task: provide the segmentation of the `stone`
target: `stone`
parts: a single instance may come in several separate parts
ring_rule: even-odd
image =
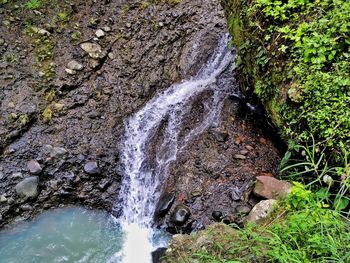
[[[87,42],[83,43],[80,46],[91,58],[96,59],[100,59],[104,57],[104,52],[102,51],[102,47],[98,44],[94,43]]]
[[[5,40],[2,38],[0,38],[0,46],[4,45],[5,44]]]
[[[189,208],[184,205],[177,205],[174,210],[170,218],[171,221],[177,225],[180,226],[184,225],[189,218],[191,213],[189,209]]]
[[[260,197],[267,199],[274,199],[285,196],[290,192],[292,185],[289,183],[285,181],[279,180],[273,177],[267,176],[259,176],[256,178],[256,182],[253,191],[254,194]]]
[[[84,67],[84,66],[75,60],[70,60],[72,61],[69,61],[67,65],[67,69],[69,69],[75,71],[79,71],[83,69]]]
[[[95,33],[95,35],[99,38],[101,38],[105,36],[105,32],[101,29],[98,29]]]
[[[152,254],[152,263],[160,263],[162,262],[162,258],[166,255],[166,252],[167,248],[165,248],[161,247],[163,248],[158,248],[150,254]]]
[[[165,193],[161,195],[161,196],[156,207],[156,208],[155,212],[157,216],[165,216],[170,209],[175,199],[175,195],[172,193]]]
[[[110,32],[111,30],[112,29],[108,26],[104,26],[103,28],[102,26],[102,30],[106,32]]]
[[[76,73],[76,71],[68,68],[65,68],[66,73],[70,75],[75,75]]]
[[[250,152],[247,150],[242,150],[239,152],[241,155],[245,155],[244,156],[248,154]]]
[[[1,171],[0,173],[0,179],[1,181],[4,177],[4,175]]]
[[[89,161],[91,162],[87,162],[84,166],[84,171],[88,174],[92,175],[96,175],[100,173],[100,168],[99,170],[98,163],[95,161]]]
[[[235,159],[244,160],[247,158],[247,157],[241,154],[235,154],[234,157]]]
[[[30,173],[36,175],[41,173],[42,172],[42,168],[40,164],[39,165],[38,161],[34,160],[30,160],[27,165],[28,169],[29,169]]]
[[[213,219],[218,222],[219,222],[221,221],[223,217],[223,213],[220,211],[213,211],[212,214]]]
[[[5,195],[0,195],[0,203],[4,203],[7,202],[7,197],[6,199]]]
[[[38,194],[38,188],[39,180],[37,176],[32,176],[34,177],[30,177],[26,178],[16,185],[15,188],[16,192],[20,197],[25,198],[35,198]]]
[[[11,176],[11,179],[19,179],[23,178],[23,174],[19,172],[15,172],[17,173],[13,173]]]
[[[62,157],[67,154],[67,150],[65,148],[59,147],[53,147],[50,151],[50,157],[53,158],[57,158]]]
[[[270,200],[264,200],[260,201],[257,205],[255,205],[249,214],[247,218],[247,222],[256,223],[260,223],[264,221],[264,219],[266,219],[273,210],[274,206],[275,205],[277,201],[273,199],[268,199]]]
[[[236,207],[236,213],[240,215],[244,215],[249,214],[249,213],[252,209],[251,206],[247,205],[240,205]]]

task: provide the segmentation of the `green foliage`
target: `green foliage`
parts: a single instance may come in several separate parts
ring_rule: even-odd
[[[281,171],[282,175],[289,179],[307,182],[307,187],[315,190],[317,195],[322,202],[347,216],[350,216],[349,209],[348,209],[350,201],[350,169],[348,161],[348,153],[341,143],[342,152],[337,154],[343,158],[337,160],[338,166],[333,166],[329,165],[327,156],[324,150],[321,151],[318,145],[317,146],[314,140],[311,146],[296,145],[295,149],[299,156],[303,156],[303,160],[291,159],[292,153],[288,150],[281,162]]]
[[[287,263],[294,262],[350,262],[350,243],[349,222],[343,219],[339,213],[326,207],[328,206],[320,199],[319,195],[308,190],[300,183],[295,183],[289,196],[279,202],[279,205],[273,213],[269,221],[262,225],[257,225],[249,224],[243,229],[237,230],[234,234],[227,229],[222,229],[215,231],[207,230],[206,235],[200,234],[191,244],[184,244],[183,250],[178,251],[177,257],[172,261],[168,259],[166,262],[223,262],[227,263],[240,262],[283,262]],[[200,240],[207,240],[202,246],[198,247]]]
[[[238,16],[236,11],[232,13],[231,17],[240,17],[240,22],[233,20],[236,25],[246,25],[240,31],[240,38],[245,38],[250,40],[249,44],[237,45],[240,56],[241,69],[249,77],[245,87],[254,86],[255,93],[264,103],[274,120],[280,127],[284,137],[293,139],[299,142],[312,140],[307,134],[314,134],[315,138],[330,149],[338,147],[341,141],[347,150],[350,151],[350,112],[349,108],[350,92],[350,2],[343,0],[312,1],[308,0],[290,0],[286,1],[274,0],[241,0]]]
[[[32,10],[41,8],[42,5],[41,4],[40,0],[32,0],[28,2],[23,6],[27,9],[31,9]]]

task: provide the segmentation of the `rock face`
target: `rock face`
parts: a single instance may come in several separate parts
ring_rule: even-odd
[[[282,181],[272,177],[266,176],[260,176],[256,178],[256,181],[255,186],[253,192],[258,196],[267,199],[274,199],[285,196],[289,193],[292,186],[291,184],[285,181]]]
[[[39,181],[38,177],[34,176],[32,177],[26,178],[15,186],[16,193],[21,197],[24,198],[35,198],[38,194],[38,185]]]
[[[216,46],[221,35],[228,32],[224,13],[217,0],[183,0],[178,4],[170,5],[165,1],[150,1],[146,9],[138,0],[122,1],[110,1],[76,0],[73,5],[59,0],[55,9],[43,7],[40,11],[45,15],[35,15],[34,26],[48,31],[44,36],[39,32],[30,36],[24,33],[22,21],[33,20],[33,12],[15,8],[10,0],[0,6],[0,17],[15,17],[20,19],[0,27],[1,42],[0,55],[13,61],[0,60],[0,195],[5,195],[9,202],[0,204],[0,213],[3,219],[0,227],[19,217],[27,219],[44,210],[61,205],[79,204],[119,214],[118,207],[113,203],[117,200],[122,171],[120,160],[120,150],[124,129],[124,120],[137,111],[158,92],[162,91],[173,84],[196,75]],[[247,203],[247,183],[262,171],[275,172],[273,168],[278,161],[278,153],[269,139],[265,145],[260,144],[257,130],[245,117],[237,114],[238,102],[227,99],[222,107],[224,112],[218,127],[211,127],[201,136],[195,138],[169,169],[171,174],[163,188],[175,194],[176,201],[190,207],[191,217],[183,227],[195,222],[197,229],[212,222],[211,211],[218,210],[226,212],[233,207],[229,189],[235,187],[239,190],[237,202]],[[25,172],[29,159],[36,159],[44,169],[40,174],[40,193],[31,203],[31,209],[21,207],[23,200],[18,198],[15,187],[27,174],[14,174],[20,169]],[[207,104],[212,103],[206,94],[202,94],[193,104],[184,131],[195,127],[197,120],[203,118]],[[70,17],[64,27],[50,28],[47,23],[56,19],[58,12],[70,13]],[[92,176],[83,169],[88,160],[96,160],[101,171],[98,176]],[[245,160],[234,160],[234,155],[239,153],[249,145],[255,146],[246,156]],[[44,122],[41,105],[46,105],[50,118]],[[96,40],[95,33],[100,27],[106,35]],[[234,78],[230,70],[230,83],[234,86]],[[155,152],[159,146],[155,145],[148,151]],[[169,219],[173,206],[164,218]],[[66,65],[72,60],[79,62],[71,65]],[[75,26],[79,24],[79,32],[75,32]],[[47,51],[38,57],[38,51]],[[39,39],[43,37],[48,39],[44,42]],[[73,74],[67,74],[66,68]]]
[[[269,200],[265,200],[261,201],[255,206],[253,208],[249,214],[247,218],[247,222],[255,223],[257,224],[263,222],[264,218],[265,220],[273,210],[274,206],[277,202],[276,200],[270,199]]]

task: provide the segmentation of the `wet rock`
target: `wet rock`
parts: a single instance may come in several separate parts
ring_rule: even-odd
[[[95,33],[95,34],[97,38],[101,38],[105,36],[105,32],[101,29],[98,29]]]
[[[38,161],[34,160],[30,160],[27,165],[28,168],[31,174],[37,175],[41,173],[42,172],[42,168],[40,164],[39,165]]]
[[[29,211],[33,209],[33,207],[27,204],[22,205],[20,206],[21,210],[25,211]]]
[[[280,197],[286,196],[289,193],[292,186],[291,184],[285,181],[279,180],[275,178],[267,176],[257,176],[255,186],[253,190],[254,194],[260,197],[268,199],[274,199]]]
[[[94,175],[100,174],[100,168],[98,167],[98,163],[95,161],[89,161],[91,162],[87,162],[84,166],[84,170],[87,174]]]
[[[252,209],[251,206],[247,205],[240,205],[236,207],[236,213],[240,215],[245,215],[249,213]]]
[[[75,60],[70,60],[72,61],[69,61],[67,65],[67,69],[69,69],[75,71],[79,71],[83,69],[84,68],[82,64],[81,64]]]
[[[166,253],[167,248],[160,248],[156,249],[156,250],[152,252],[152,263],[158,263],[162,262],[162,257],[164,257]]]
[[[189,208],[183,205],[177,205],[174,210],[171,216],[170,220],[177,225],[181,226],[184,225],[190,216],[190,212]]]
[[[241,154],[235,154],[234,157],[235,159],[244,160],[247,158],[247,157]]]
[[[272,199],[268,199],[270,200],[265,200],[261,201],[252,209],[247,218],[247,222],[256,223],[260,223],[264,221],[264,219],[266,219],[273,210],[274,206],[275,205],[277,201]]]
[[[172,193],[164,193],[160,198],[158,203],[156,207],[156,215],[159,216],[165,216],[170,209],[175,199],[175,195]]]
[[[15,188],[16,192],[20,197],[25,198],[35,198],[38,194],[38,188],[39,180],[37,176],[32,176],[34,177],[30,177],[26,178],[16,185]]]
[[[86,42],[87,43],[82,43],[80,46],[91,58],[95,59],[99,59],[103,58],[105,54],[102,50],[102,48],[99,44]]]
[[[212,217],[213,217],[215,221],[220,222],[223,217],[223,213],[220,211],[213,211],[212,213]]]

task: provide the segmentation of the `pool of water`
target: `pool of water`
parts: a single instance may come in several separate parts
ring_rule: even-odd
[[[123,241],[123,232],[120,226],[114,218],[105,212],[88,210],[83,208],[71,207],[47,211],[31,221],[21,223],[0,232],[0,263],[49,263],[64,262],[101,263],[110,261],[111,258],[122,249]]]

